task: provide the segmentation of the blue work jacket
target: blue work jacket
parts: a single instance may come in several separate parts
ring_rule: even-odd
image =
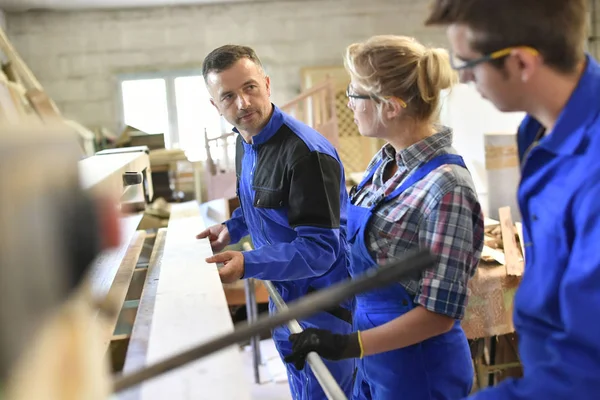
[[[568,400],[600,399],[600,65],[588,55],[586,68],[575,90],[560,115],[553,129],[535,145],[534,141],[542,128],[541,124],[530,116],[526,117],[519,128],[518,144],[522,167],[522,178],[518,192],[518,199],[523,221],[526,263],[523,277],[515,297],[514,322],[519,341],[519,353],[524,372],[524,378],[504,381],[497,386],[474,395],[473,399],[482,400],[495,399]]]
[[[253,143],[247,143],[238,135],[236,147],[236,168],[238,180],[238,195],[241,207],[235,210],[231,219],[226,222],[233,244],[249,233],[256,249],[244,253],[245,263],[245,278],[255,278],[273,281],[285,301],[289,301],[301,296],[312,290],[317,290],[349,277],[347,268],[346,211],[347,196],[343,166],[333,145],[315,130],[284,113],[274,105],[271,119],[259,134],[253,137]]]

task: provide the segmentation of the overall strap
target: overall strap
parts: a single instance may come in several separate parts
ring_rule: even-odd
[[[354,197],[356,193],[363,189],[363,188],[373,177],[375,173],[375,172],[383,162],[383,160],[379,160],[378,163],[371,168],[368,173],[358,185],[354,185],[351,189],[349,195],[351,202]]]
[[[458,165],[464,168],[466,168],[463,158],[461,156],[454,154],[443,154],[435,157],[419,167],[395,190],[383,199],[383,203],[389,201],[395,198],[425,177],[434,170],[443,165],[450,164]]]
[[[383,160],[379,160],[379,162],[372,168],[371,169],[368,174],[360,183],[357,188],[357,190],[361,190],[373,177],[375,173],[375,172],[380,166],[383,162]]]

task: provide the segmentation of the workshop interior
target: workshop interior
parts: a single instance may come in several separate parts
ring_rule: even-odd
[[[270,331],[286,325],[291,333],[302,333],[301,321],[362,293],[419,273],[434,264],[429,252],[409,253],[398,262],[356,279],[342,281],[286,304],[275,284],[266,279],[252,278],[223,283],[218,272],[223,265],[204,261],[214,253],[208,238],[197,239],[200,232],[240,214],[238,148],[240,134],[215,105],[202,71],[203,60],[211,50],[228,43],[247,44],[256,50],[270,79],[270,97],[279,110],[320,133],[335,150],[344,169],[346,191],[361,184],[369,163],[385,143],[384,139],[361,135],[348,100],[351,78],[343,63],[346,46],[376,35],[407,35],[427,45],[449,48],[444,28],[424,26],[430,1],[384,0],[141,0],[0,0],[0,400],[202,399],[287,400],[298,398],[290,386],[291,376]],[[473,370],[472,394],[523,376],[514,321],[514,300],[524,273],[527,244],[517,198],[521,172],[516,132],[526,113],[499,111],[470,84],[459,83],[442,93],[438,122],[453,129],[453,146],[463,158],[474,184],[483,213],[483,244],[477,268],[469,283],[469,301],[460,325],[468,341]],[[320,356],[313,352],[306,359],[328,399],[347,399]],[[600,57],[596,28],[600,0],[590,0],[587,52]],[[223,251],[252,252],[257,245],[249,233]]]

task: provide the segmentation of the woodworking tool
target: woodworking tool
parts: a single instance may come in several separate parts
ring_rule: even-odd
[[[115,378],[113,386],[115,392],[119,392],[216,352],[225,348],[247,340],[257,335],[269,333],[273,329],[295,319],[303,319],[321,311],[326,310],[339,304],[344,300],[360,293],[372,290],[400,280],[434,265],[434,258],[428,250],[414,250],[401,259],[382,266],[375,266],[369,270],[361,277],[336,284],[304,296],[295,301],[288,304],[288,308],[272,315],[261,315],[252,325],[244,322],[236,324],[234,331],[142,369],[127,375],[120,375]]]
[[[0,382],[6,380],[13,366],[46,318],[60,306],[82,279],[89,264],[99,251],[101,246],[99,220],[94,201],[80,189],[77,168],[80,151],[73,132],[66,129],[60,130],[5,126],[0,128],[0,239],[0,349]]]

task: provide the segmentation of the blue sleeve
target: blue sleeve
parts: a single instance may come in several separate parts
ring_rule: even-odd
[[[232,214],[231,218],[225,222],[227,228],[231,239],[231,244],[235,244],[241,240],[241,238],[248,235],[248,228],[241,207],[237,207]]]
[[[245,268],[244,278],[255,278],[265,280],[284,281],[302,279],[323,275],[332,267],[340,251],[339,229],[331,229],[305,226],[296,228],[298,237],[290,243],[279,243],[243,253]]]
[[[340,163],[334,157],[318,152],[312,152],[302,158],[291,167],[289,172],[288,219],[289,225],[297,232],[297,236],[291,243],[277,243],[244,253],[245,261],[245,270],[244,277],[280,281],[301,279],[324,275],[333,265],[341,252],[346,250],[340,245],[340,199],[342,175]]]
[[[585,192],[578,196],[573,206],[572,226],[574,235],[569,260],[561,280],[559,292],[560,313],[564,326],[562,330],[553,332],[546,340],[547,351],[553,355],[545,365],[534,370],[526,371],[523,378],[504,381],[499,385],[476,394],[468,399],[475,400],[585,399],[600,398],[600,318],[598,318],[600,307],[600,253],[598,249],[600,238],[600,176],[590,176]]]

